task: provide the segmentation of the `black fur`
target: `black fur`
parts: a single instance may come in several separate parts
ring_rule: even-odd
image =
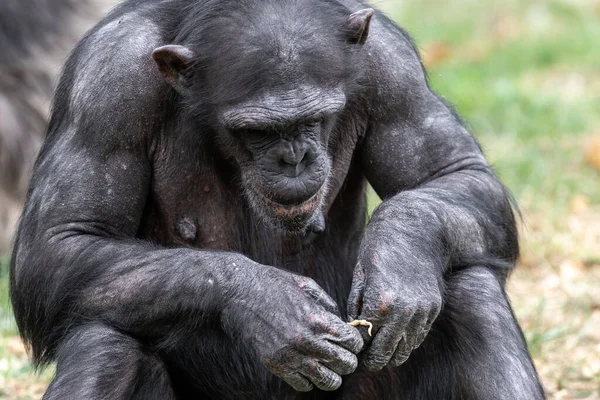
[[[515,221],[506,192],[485,161],[479,147],[454,111],[430,90],[419,58],[407,34],[378,12],[374,14],[355,0],[151,0],[125,2],[85,37],[70,58],[58,88],[48,133],[36,166],[11,261],[11,296],[18,325],[38,367],[57,359],[57,374],[44,398],[385,399],[543,399],[543,391],[504,291],[505,278],[519,256]],[[365,190],[367,179],[384,200],[366,226]],[[364,318],[374,323],[373,337],[345,322]]]

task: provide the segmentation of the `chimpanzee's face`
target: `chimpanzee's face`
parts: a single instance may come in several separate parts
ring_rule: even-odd
[[[306,85],[293,88],[278,88],[261,94],[255,98],[227,107],[221,112],[220,119],[226,132],[237,144],[233,156],[240,168],[245,193],[253,209],[268,222],[291,231],[303,230],[313,219],[318,218],[327,189],[331,168],[331,161],[328,155],[328,140],[337,115],[345,105],[346,98],[342,89],[327,89]]]
[[[343,6],[333,7],[327,1],[308,9],[301,1],[293,7],[281,2],[250,2],[253,11],[230,12],[216,24],[197,24],[197,31],[189,32],[187,40],[194,46],[168,45],[155,49],[152,55],[163,77],[182,97],[193,115],[204,121],[211,120],[222,151],[240,167],[244,192],[254,210],[268,222],[290,231],[302,231],[310,225],[315,229],[322,224],[322,210],[331,171],[328,143],[336,119],[346,104],[346,96],[356,85],[362,67],[356,52],[366,40],[373,9],[366,9],[350,14]]]

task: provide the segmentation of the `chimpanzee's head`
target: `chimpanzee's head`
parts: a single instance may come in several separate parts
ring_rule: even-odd
[[[155,50],[153,56],[162,74],[181,96],[193,114],[210,122],[220,148],[239,168],[245,193],[253,209],[268,222],[290,231],[301,231],[308,227],[321,225],[322,205],[326,195],[331,168],[328,146],[336,118],[345,107],[349,94],[356,86],[361,64],[357,51],[366,40],[373,9],[366,9],[352,13],[335,1],[313,0],[283,2],[279,0],[220,1],[191,13],[176,42],[183,45],[166,45]]]

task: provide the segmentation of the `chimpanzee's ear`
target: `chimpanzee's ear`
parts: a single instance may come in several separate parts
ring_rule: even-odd
[[[366,8],[353,13],[349,16],[344,25],[347,37],[347,41],[350,43],[363,45],[366,41],[368,36],[371,19],[374,13],[373,8]]]
[[[156,63],[161,74],[170,85],[179,93],[184,93],[186,89],[185,72],[195,55],[193,51],[186,47],[177,45],[165,45],[154,50],[152,56]]]

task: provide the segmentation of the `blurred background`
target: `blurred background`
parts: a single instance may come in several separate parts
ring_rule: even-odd
[[[432,87],[456,106],[479,140],[496,171],[518,200],[521,210],[522,256],[519,269],[513,274],[507,289],[550,399],[600,399],[600,0],[410,0],[378,0],[371,3],[385,12],[413,35],[428,69]],[[8,305],[7,282],[8,257],[0,255],[0,398],[11,399],[40,398],[52,372],[34,375],[16,331]],[[48,68],[53,70],[56,59],[62,59],[75,37],[104,11],[109,0],[100,0],[90,8],[78,10],[85,18],[72,21],[70,13],[60,16],[62,26],[76,25],[77,29],[62,33],[62,48],[53,52]],[[0,59],[0,130],[5,128],[8,111],[1,106],[8,65]],[[9,203],[2,195],[0,186],[0,215]],[[4,44],[2,21],[0,14],[0,46]],[[42,109],[50,104],[46,93],[41,100]],[[374,208],[379,200],[372,194],[369,202]],[[18,213],[19,196],[10,205]],[[36,150],[35,141],[27,149]],[[0,146],[0,169],[2,165],[2,150]],[[44,67],[44,56],[38,60]]]

